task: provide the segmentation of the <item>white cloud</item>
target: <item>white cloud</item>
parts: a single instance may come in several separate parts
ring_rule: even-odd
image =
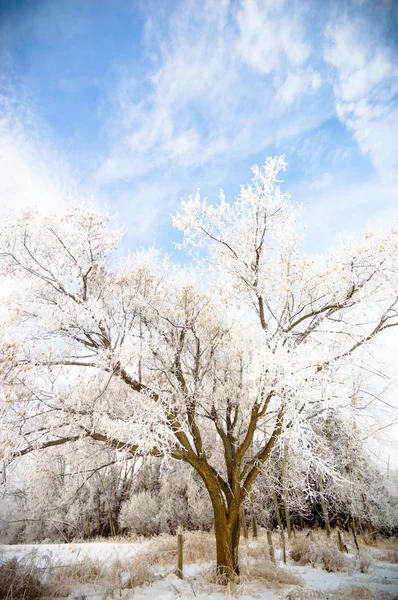
[[[18,105],[18,116],[14,107],[15,101],[5,96],[0,96],[0,210],[4,211],[10,208],[17,210],[32,206],[36,206],[48,211],[55,211],[60,210],[65,206],[68,190],[66,170],[54,153],[45,138],[38,130],[37,124],[27,110]]]
[[[280,87],[278,91],[278,95],[281,99],[284,105],[288,106],[294,103],[297,98],[302,94],[316,92],[322,84],[322,79],[319,73],[310,69],[304,69],[293,72],[289,72],[284,82]]]
[[[150,61],[144,81],[139,81],[134,72],[126,67],[116,90],[112,90],[109,121],[104,123],[104,128],[111,132],[110,145],[96,173],[96,184],[104,190],[128,184],[153,197],[153,180],[166,182],[175,193],[175,204],[186,191],[189,179],[202,188],[214,179],[214,172],[227,178],[230,166],[265,148],[269,144],[274,144],[317,126],[331,114],[332,106],[316,95],[322,82],[318,72],[304,64],[310,54],[298,13],[291,17],[288,8],[281,3],[243,1],[239,4],[225,0],[206,0],[199,12],[196,3],[185,0],[171,13],[149,14],[144,33],[144,42]],[[144,230],[149,232],[151,213],[153,228],[157,224],[165,195],[160,192],[157,203],[154,197],[151,212],[146,211]],[[304,114],[298,110],[288,117],[283,110],[311,95],[311,110]],[[258,69],[247,58],[257,43]],[[273,36],[272,48],[266,48],[267,31]],[[123,213],[124,202],[120,202],[119,210]],[[201,171],[201,180],[195,176]],[[258,23],[266,29],[258,29]]]
[[[264,74],[268,74],[278,67],[281,59],[286,59],[291,65],[301,65],[308,59],[310,52],[310,46],[304,42],[300,24],[286,9],[284,0],[245,0],[242,8],[237,14],[237,21],[240,32],[238,43],[238,50],[244,61],[253,68]]]
[[[325,50],[325,59],[335,70],[334,88],[337,116],[351,130],[363,153],[367,155],[384,179],[397,176],[396,140],[398,136],[398,122],[394,99],[398,89],[398,53],[377,38],[377,28],[371,29],[370,24],[359,20],[350,23],[340,20],[329,25],[327,32],[327,44]]]
[[[239,5],[226,1],[207,0],[199,13],[196,4],[188,0],[178,5],[173,13],[161,17],[160,26],[155,14],[151,13],[144,31],[145,46],[152,61],[152,72],[148,74],[143,87],[127,69],[114,95],[116,102],[109,111],[119,115],[112,123],[112,144],[97,173],[98,183],[107,185],[121,179],[135,181],[154,172],[172,169],[179,178],[178,169],[199,168],[218,161],[240,159],[257,152],[267,145],[318,125],[331,111],[323,102],[314,100],[311,112],[305,115],[294,114],[288,123],[281,108],[291,105],[300,95],[313,94],[321,85],[320,74],[304,65],[310,53],[310,46],[304,39],[304,33],[298,16],[290,16],[289,7],[282,2],[261,2],[246,0]]]

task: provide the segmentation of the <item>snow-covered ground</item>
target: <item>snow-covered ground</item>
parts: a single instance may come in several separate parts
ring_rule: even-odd
[[[201,600],[223,600],[227,597],[243,600],[275,600],[286,599],[290,600],[335,599],[365,600],[372,599],[380,600],[398,598],[398,565],[377,560],[377,555],[381,556],[381,550],[371,549],[373,560],[368,573],[360,573],[355,566],[355,556],[347,557],[354,567],[347,572],[329,573],[322,569],[309,566],[298,566],[291,561],[284,567],[280,560],[280,552],[277,552],[277,566],[302,579],[300,584],[268,584],[260,578],[250,579],[250,559],[248,573],[243,583],[232,584],[230,588],[222,588],[212,583],[206,573],[211,567],[210,563],[202,562],[184,565],[184,580],[179,580],[173,572],[173,565],[158,564],[152,568],[155,574],[151,583],[147,583],[132,589],[125,588],[129,579],[128,566],[140,565],[145,568],[154,543],[148,541],[137,543],[111,542],[55,544],[0,546],[0,563],[14,557],[25,562],[30,562],[47,571],[61,570],[68,566],[74,567],[83,565],[83,572],[80,581],[74,580],[70,586],[68,598],[102,600],[114,598],[141,600],[157,599],[162,600],[192,599]],[[104,567],[114,564],[118,565],[113,581],[100,579],[84,583],[84,572],[89,564]],[[265,543],[263,538],[254,543],[258,546]],[[252,541],[245,550],[254,546]]]
[[[141,544],[104,542],[94,542],[96,543],[44,544],[0,545],[0,560],[5,561],[3,560],[15,557],[19,560],[31,556],[32,558],[36,555],[38,566],[44,566],[49,562],[60,566],[61,564],[68,565],[76,563],[88,558],[93,560],[97,560],[102,563],[112,560],[127,560],[131,558],[139,552],[145,544]]]

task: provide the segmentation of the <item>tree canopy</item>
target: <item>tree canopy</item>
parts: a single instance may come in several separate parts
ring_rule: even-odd
[[[188,463],[204,481],[214,509],[218,571],[228,579],[238,570],[239,515],[241,506],[274,450],[283,443],[303,454],[309,468],[321,473],[337,473],[321,430],[313,426],[314,419],[327,418],[335,407],[350,406],[358,395],[358,375],[377,360],[373,344],[381,332],[398,324],[398,228],[395,224],[388,232],[368,229],[362,241],[343,235],[326,258],[310,257],[301,250],[304,228],[302,213],[279,188],[278,174],[287,167],[283,157],[267,159],[263,168],[253,167],[253,180],[232,203],[221,192],[218,205],[210,205],[197,194],[183,203],[173,225],[184,233],[181,245],[195,257],[181,266],[154,249],[140,250],[117,262],[112,254],[121,238],[108,215],[100,214],[88,205],[73,207],[60,216],[32,211],[9,214],[0,231],[0,261],[2,278],[8,290],[2,329],[1,360],[1,454],[4,461],[39,450],[87,438],[131,454],[166,456]]]

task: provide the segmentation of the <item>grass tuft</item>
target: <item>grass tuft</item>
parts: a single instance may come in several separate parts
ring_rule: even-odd
[[[41,581],[40,572],[38,568],[33,564],[28,564],[23,561],[18,561],[15,557],[3,563],[0,566],[0,598],[3,600],[38,600],[44,598],[55,598],[57,595],[54,589]]]
[[[327,572],[339,572],[347,569],[348,565],[345,557],[332,542],[324,541],[319,541],[311,542],[308,538],[300,537],[293,541],[291,547],[289,554],[290,558],[299,565],[306,565],[310,564],[311,566],[322,565]]]

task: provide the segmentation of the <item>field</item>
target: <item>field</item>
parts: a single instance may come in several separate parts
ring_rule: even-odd
[[[219,600],[226,598],[269,600],[391,600],[398,597],[398,545],[396,539],[378,540],[377,548],[361,544],[359,556],[355,551],[352,541],[347,535],[348,553],[339,553],[334,532],[329,543],[322,532],[315,532],[312,543],[304,532],[298,533],[296,538],[287,542],[287,565],[283,564],[279,536],[273,534],[276,555],[274,563],[270,559],[265,532],[261,531],[257,540],[243,540],[240,548],[241,572],[239,579],[227,587],[219,585],[214,568],[214,540],[211,534],[199,532],[184,533],[184,580],[176,576],[177,549],[176,538],[172,536],[161,536],[150,539],[126,539],[100,540],[90,543],[50,544],[0,546],[0,598],[32,600],[42,598],[59,598],[104,600],[120,598],[140,600],[149,599],[174,600],[178,599]]]

